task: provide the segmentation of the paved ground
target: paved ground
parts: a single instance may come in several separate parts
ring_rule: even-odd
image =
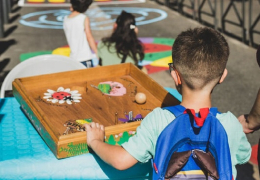
[[[249,112],[250,108],[251,108],[260,85],[259,76],[260,78],[260,71],[255,58],[256,49],[248,46],[230,37],[226,37],[229,44],[231,53],[227,67],[229,73],[224,83],[216,87],[212,95],[213,105],[218,107],[221,112],[230,111],[237,116]],[[69,10],[65,7],[61,8],[57,7],[24,7],[20,8],[14,5],[13,11],[10,15],[10,24],[5,25],[6,35],[5,39],[0,39],[0,77],[1,83],[7,73],[16,65],[20,62],[20,54],[38,51],[53,50],[58,47],[66,45],[67,43],[62,29],[45,29],[26,26],[19,23],[20,18],[24,15],[34,12],[50,10],[64,9]],[[112,5],[101,5],[93,4],[90,9],[106,7],[127,7],[150,8],[160,9],[166,12],[168,16],[163,20],[148,24],[139,26],[139,37],[154,37],[175,38],[181,31],[202,25],[197,22],[187,18],[168,8],[153,1],[148,1],[144,3]],[[238,166],[238,180],[259,180],[259,174],[257,168],[257,166],[252,163],[247,163],[246,165]],[[158,73],[150,74],[151,77],[164,87],[174,87],[171,77],[167,71],[162,71]],[[110,33],[110,30],[93,30],[93,33],[96,40],[99,40]],[[260,135],[260,131],[248,135],[248,138],[252,146],[256,144]],[[156,18],[156,13],[150,13],[149,18]]]

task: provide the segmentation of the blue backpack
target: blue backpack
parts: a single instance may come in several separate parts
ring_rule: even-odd
[[[153,180],[175,179],[187,179],[200,180],[204,179],[206,180],[210,179],[217,180],[232,180],[232,170],[231,159],[227,135],[225,130],[222,125],[216,117],[217,108],[206,108],[200,110],[200,117],[196,117],[194,110],[188,109],[180,105],[174,106],[163,108],[168,110],[174,114],[176,118],[163,130],[159,136],[157,141],[154,159],[152,160],[153,166]]]

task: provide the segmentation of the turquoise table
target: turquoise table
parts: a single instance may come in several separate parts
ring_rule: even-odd
[[[22,111],[19,104],[15,98],[5,98],[0,100],[0,180],[9,179],[24,179],[28,180],[32,179],[36,180],[41,179],[49,179],[53,180],[60,179],[116,179],[120,180],[127,179],[142,180],[151,179],[151,173],[152,171],[150,162],[143,164],[139,163],[130,169],[123,171],[116,170],[102,161],[94,154],[86,154],[59,160],[56,158],[42,139]]]

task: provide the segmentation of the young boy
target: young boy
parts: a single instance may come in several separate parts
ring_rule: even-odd
[[[227,70],[225,69],[229,54],[229,48],[227,42],[221,34],[213,29],[209,28],[196,28],[182,32],[175,40],[172,50],[172,56],[173,62],[170,66],[172,76],[177,88],[182,95],[182,100],[181,105],[186,108],[193,109],[197,112],[202,108],[211,108],[211,93],[216,85],[223,82],[227,74]],[[86,126],[87,136],[87,143],[104,161],[120,170],[126,169],[138,162],[146,162],[154,156],[156,144],[158,137],[162,131],[175,117],[170,111],[159,108],[156,108],[144,118],[141,124],[137,129],[137,133],[121,146],[115,146],[104,143],[104,127],[96,122]],[[241,125],[235,116],[231,112],[217,114],[217,119],[220,121],[227,133],[231,156],[233,176],[235,180],[237,173],[234,165],[245,163],[249,160],[251,153],[251,148],[244,133]]]
[[[90,49],[91,48],[97,56],[97,49],[96,44],[91,32],[89,19],[84,13],[92,3],[92,0],[71,0],[71,6],[70,11],[71,9],[72,13],[64,18],[63,27],[67,41],[69,45],[71,51],[70,56],[73,60],[79,61],[83,64],[88,68],[93,66],[92,57],[92,53]]]

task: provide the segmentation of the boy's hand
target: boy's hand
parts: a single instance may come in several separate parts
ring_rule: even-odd
[[[84,125],[87,133],[87,143],[89,147],[93,148],[92,146],[94,141],[102,141],[103,143],[105,135],[104,126],[99,124],[100,123],[91,122],[93,123],[87,124]]]
[[[254,132],[254,130],[250,129],[249,130],[249,125],[245,117],[245,115],[242,115],[238,117],[238,119],[241,124],[243,128],[244,133],[246,133],[246,134]]]

